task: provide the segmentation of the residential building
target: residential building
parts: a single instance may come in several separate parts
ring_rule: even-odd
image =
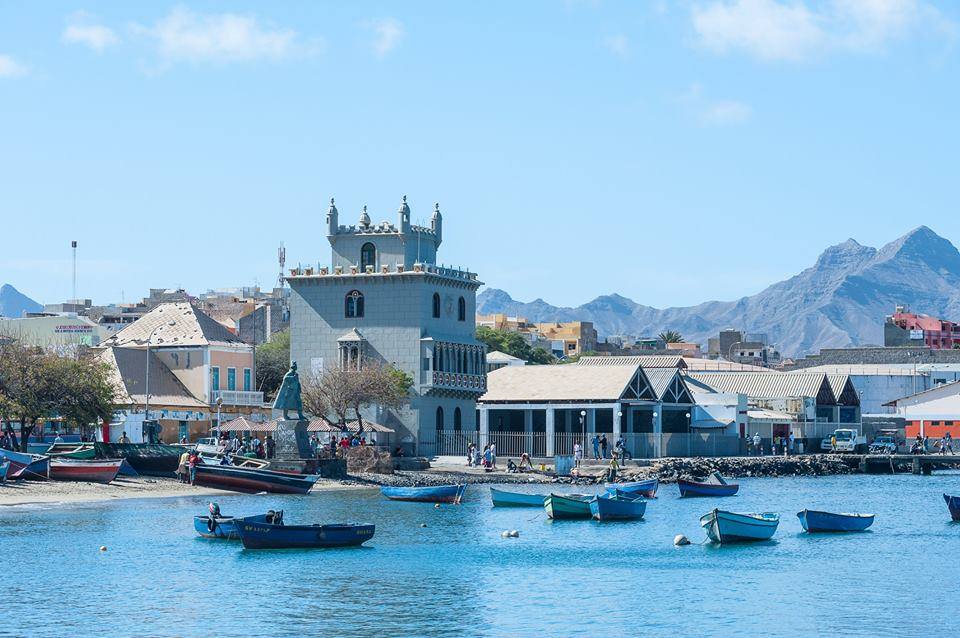
[[[486,354],[486,370],[488,373],[500,368],[508,366],[519,366],[526,365],[526,361],[520,358],[498,351],[491,351]]]
[[[935,350],[948,350],[956,348],[960,349],[960,323],[954,322],[925,315],[912,313],[904,306],[897,306],[894,313],[886,317],[884,325],[884,345],[888,347],[909,346],[925,346]]]
[[[739,330],[729,328],[720,331],[717,337],[708,338],[708,357],[724,359],[732,362],[767,367],[774,367],[780,365],[782,358],[774,346],[770,345],[766,334],[760,333],[745,333]]]
[[[411,209],[404,198],[394,224],[387,221],[373,223],[365,207],[356,225],[340,225],[338,209],[332,199],[326,219],[332,267],[295,267],[286,279],[291,289],[290,302],[291,359],[299,364],[301,376],[317,375],[327,368],[364,365],[368,361],[391,365],[411,375],[414,381],[409,403],[400,409],[371,407],[363,417],[396,430],[399,441],[411,453],[432,455],[443,432],[476,430],[476,398],[486,390],[485,346],[476,340],[476,290],[482,284],[474,272],[437,265],[437,252],[442,240],[442,216],[437,205],[428,227],[411,224]]]
[[[535,323],[536,331],[545,339],[551,343],[551,351],[559,358],[577,356],[597,349],[598,337],[597,333],[592,322],[572,321],[574,322],[559,322]]]
[[[270,341],[272,336],[282,330],[289,328],[289,289],[283,287],[275,288],[269,292],[263,292],[257,287],[244,287],[221,290],[211,290],[199,296],[198,303],[203,310],[247,343],[257,345]]]

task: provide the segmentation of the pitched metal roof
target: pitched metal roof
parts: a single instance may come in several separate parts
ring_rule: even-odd
[[[500,351],[496,351],[487,352],[486,357],[487,363],[510,362],[513,361],[522,361],[524,360]]]
[[[686,372],[687,376],[719,392],[734,392],[744,394],[749,397],[772,398],[817,397],[822,391],[824,384],[833,394],[825,375],[821,373],[802,374],[798,373],[714,372]]]
[[[136,321],[105,340],[101,345],[108,346],[146,347],[148,339],[150,347],[223,345],[246,345],[240,338],[232,333],[224,326],[186,301],[160,304]]]
[[[146,398],[146,380],[147,352],[143,349],[109,347],[103,349],[96,357],[109,367],[108,376],[117,392],[115,403],[124,406],[143,406]],[[149,355],[150,377],[150,404],[157,407],[161,406],[209,410],[209,406],[193,395],[158,357],[152,350]]]
[[[686,368],[685,359],[679,355],[632,355],[630,356],[584,356],[579,358],[576,365],[589,366],[640,366],[646,369],[657,368]]]
[[[487,374],[487,392],[478,400],[482,402],[615,401],[621,397],[635,375],[644,373],[637,365],[623,365],[603,366],[561,364],[548,365],[506,366]]]

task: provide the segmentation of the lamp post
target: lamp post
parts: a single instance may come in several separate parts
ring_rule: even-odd
[[[685,415],[688,422],[688,430],[687,434],[688,444],[688,458],[691,454],[692,437],[691,426],[690,428],[691,423],[690,419],[691,415],[688,411]]]
[[[217,423],[215,431],[215,437],[217,444],[219,444],[221,432],[220,430],[221,420],[221,407],[223,402],[222,397],[218,397],[216,401],[217,411]]]
[[[581,444],[583,451],[584,458],[586,455],[586,450],[585,446],[586,442],[585,437],[585,419],[586,413],[585,409],[580,411],[581,435]]]
[[[655,409],[652,413],[652,422],[651,426],[655,437],[654,442],[654,453],[655,457],[660,458],[662,439],[662,432],[656,432],[656,424],[658,416],[658,413]]]

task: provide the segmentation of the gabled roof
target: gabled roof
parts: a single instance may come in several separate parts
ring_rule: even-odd
[[[486,363],[504,363],[518,361],[522,361],[524,360],[500,351],[491,351],[486,354]]]
[[[841,405],[860,405],[859,396],[848,374],[828,374],[827,378],[837,403]]]
[[[735,392],[758,398],[780,398],[813,397],[818,398],[818,403],[825,404],[835,403],[835,398],[825,374],[733,372],[686,372],[688,377],[719,392]]]
[[[685,384],[683,377],[677,369],[671,368],[653,368],[644,370],[658,400],[668,403],[693,403]]]
[[[354,328],[350,328],[352,329],[337,339],[338,342],[356,342],[363,341],[366,339]]]
[[[616,401],[628,394],[633,398],[653,400],[654,396],[643,370],[636,366],[617,365],[613,366],[597,366],[568,364],[549,365],[505,366],[487,374],[487,391],[478,401],[486,402]]]
[[[646,369],[659,368],[686,368],[685,359],[679,355],[633,355],[631,356],[583,356],[578,359],[577,365],[592,366],[640,366]]]
[[[227,345],[246,345],[241,339],[232,333],[224,326],[188,302],[160,304],[136,321],[105,340],[101,346],[146,347],[148,339],[150,347]]]
[[[146,398],[146,379],[147,353],[145,349],[107,347],[97,354],[98,359],[109,367],[108,377],[116,390],[115,404],[123,406],[144,406]],[[158,357],[152,350],[149,354],[150,378],[150,405],[157,406],[198,409],[209,409],[209,406],[193,395]]]

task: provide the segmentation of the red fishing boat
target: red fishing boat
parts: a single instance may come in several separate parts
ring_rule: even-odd
[[[53,458],[50,463],[50,478],[54,480],[95,482],[104,484],[112,482],[116,478],[124,459],[108,460],[93,460],[61,459]]]

